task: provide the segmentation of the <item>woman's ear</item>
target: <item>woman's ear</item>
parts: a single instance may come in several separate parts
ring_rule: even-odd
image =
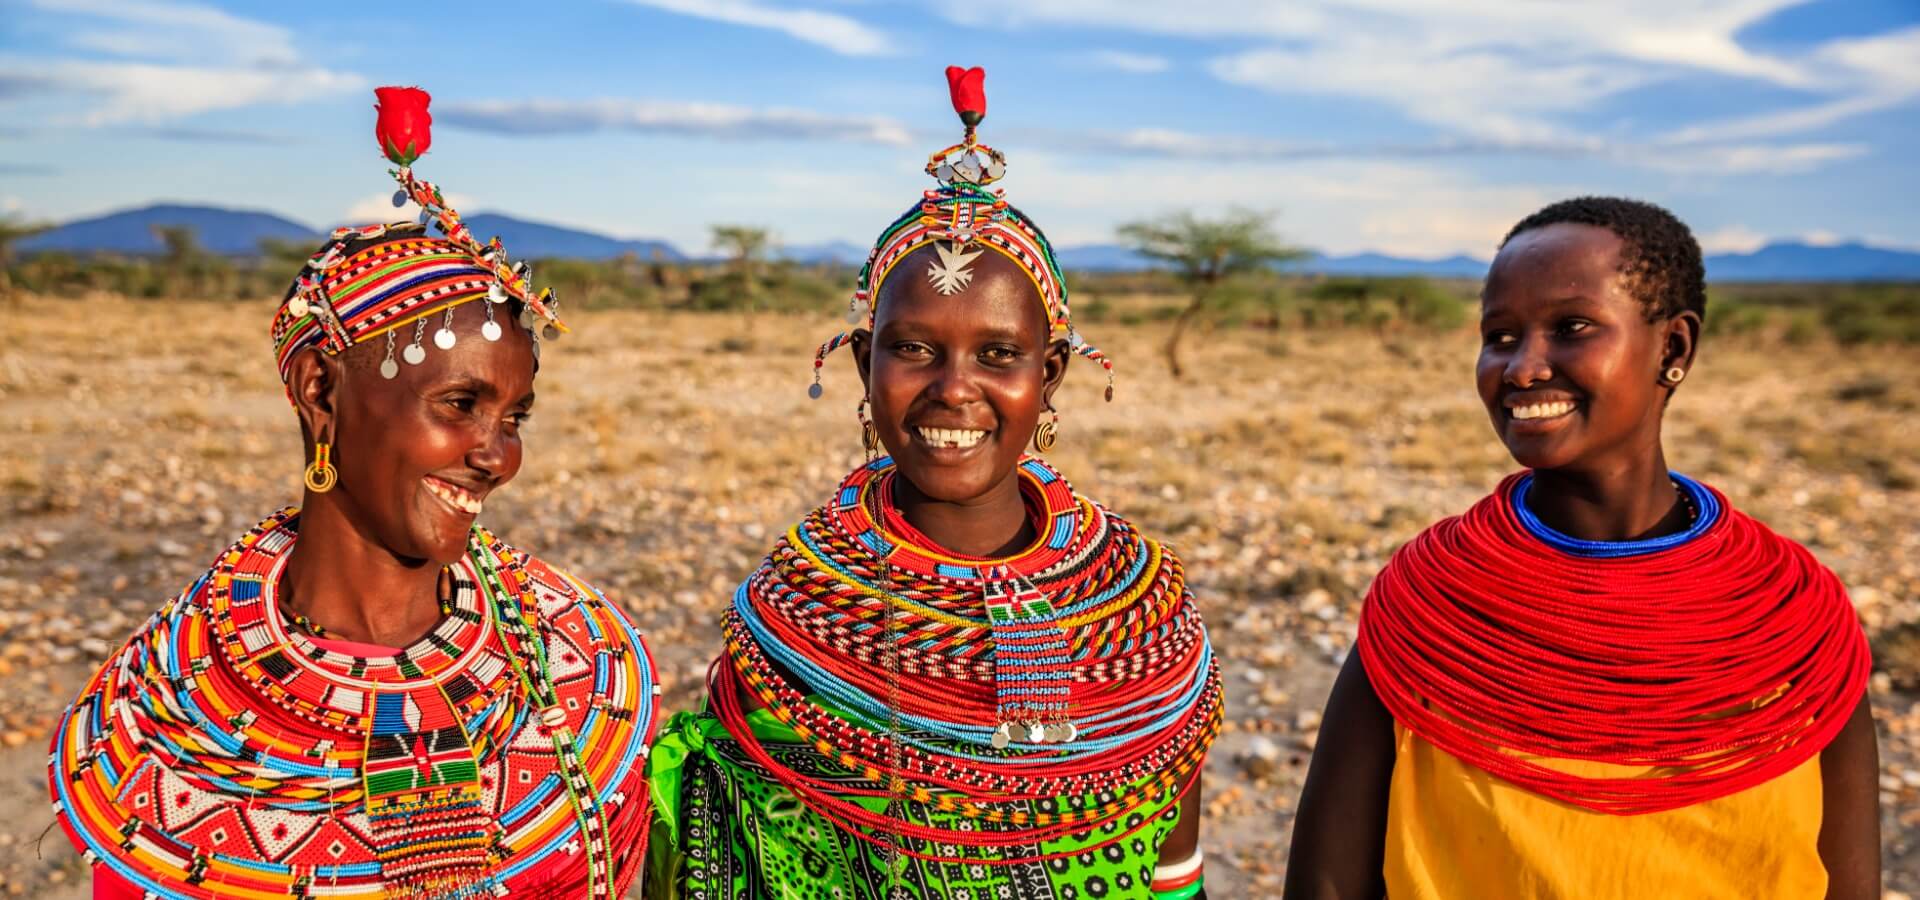
[[[1703,324],[1701,314],[1691,310],[1685,310],[1667,320],[1661,368],[1662,372],[1675,368],[1688,372],[1692,369]]]
[[[298,353],[292,361],[288,383],[289,391],[307,441],[326,440],[331,444],[336,423],[338,391],[345,370],[338,357],[326,355],[317,348],[309,348]]]
[[[1073,354],[1069,343],[1063,339],[1057,339],[1050,342],[1046,348],[1043,363],[1043,396],[1050,407],[1055,392],[1062,383]]]
[[[872,338],[872,332],[865,328],[857,328],[851,333],[848,345],[863,384],[863,396],[870,396],[870,385]]]

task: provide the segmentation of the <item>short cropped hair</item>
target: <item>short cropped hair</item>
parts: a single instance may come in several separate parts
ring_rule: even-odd
[[[1587,196],[1555,202],[1520,220],[1502,240],[1501,248],[1521,233],[1559,223],[1583,224],[1608,229],[1622,240],[1621,272],[1629,290],[1643,305],[1650,321],[1666,320],[1689,310],[1704,317],[1706,296],[1703,255],[1689,228],[1676,215],[1657,205],[1628,198]]]

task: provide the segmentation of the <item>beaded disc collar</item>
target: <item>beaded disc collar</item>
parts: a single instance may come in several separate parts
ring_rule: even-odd
[[[896,472],[889,458],[850,473],[827,503],[786,533],[739,591],[724,626],[729,651],[709,687],[714,709],[751,764],[769,772],[811,808],[890,853],[1001,866],[1025,857],[996,854],[991,847],[1029,846],[1055,835],[1104,826],[1190,783],[1220,725],[1221,699],[1212,653],[1176,558],[1123,519],[1074,493],[1064,477],[1030,457],[1018,468],[1037,539],[1007,558],[973,558],[945,552],[900,520],[886,499]],[[921,824],[904,812],[863,809],[832,782],[799,770],[758,743],[735,699],[741,692],[756,699],[818,752],[887,789],[888,796],[958,813],[981,824],[979,831],[954,831]],[[1008,806],[1033,797],[1101,796],[1079,812],[1035,812]]]

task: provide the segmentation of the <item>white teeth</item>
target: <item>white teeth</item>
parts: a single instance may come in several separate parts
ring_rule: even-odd
[[[919,427],[916,431],[924,441],[937,447],[967,448],[978,444],[988,432],[980,430],[935,428]]]
[[[1575,407],[1575,403],[1571,401],[1556,401],[1515,407],[1511,411],[1511,417],[1516,420],[1526,420],[1557,417],[1572,412]]]
[[[425,483],[430,492],[456,509],[474,515],[480,514],[482,508],[482,502],[480,498],[464,490],[433,479],[426,479]]]

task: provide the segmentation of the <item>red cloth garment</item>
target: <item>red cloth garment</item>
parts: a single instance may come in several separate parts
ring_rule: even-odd
[[[1872,663],[1864,635],[1840,581],[1804,548],[1718,500],[1725,512],[1696,538],[1659,552],[1613,558],[1580,557],[1551,547],[1522,526],[1511,500],[1518,474],[1462,515],[1438,522],[1399,550],[1372,585],[1362,614],[1357,646],[1374,691],[1398,723],[1455,757],[1528,790],[1599,812],[1627,815],[1679,808],[1728,795],[1779,776],[1818,754],[1842,730],[1863,694]],[[1659,768],[1643,778],[1581,778],[1522,758],[1546,757]]]

